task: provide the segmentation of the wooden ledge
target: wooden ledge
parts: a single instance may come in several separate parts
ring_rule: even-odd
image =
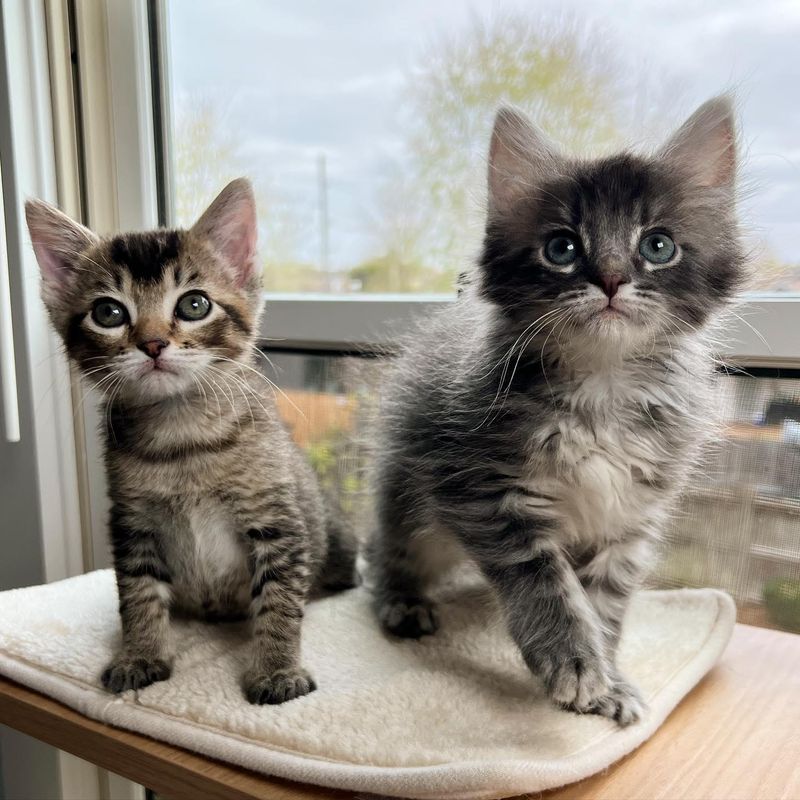
[[[655,735],[636,751],[601,774],[564,788],[529,797],[544,800],[796,800],[800,797],[800,636],[737,624],[731,643],[722,661],[681,703]],[[353,793],[302,785],[252,773],[140,735],[100,724],[38,693],[0,677],[0,722],[154,790],[169,800],[312,800],[353,797]]]

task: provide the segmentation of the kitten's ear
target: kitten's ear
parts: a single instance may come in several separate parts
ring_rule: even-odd
[[[558,156],[557,149],[547,138],[521,111],[508,107],[501,107],[497,113],[491,138],[489,153],[488,181],[490,214],[501,214],[509,212],[521,197],[531,194],[531,190],[545,173],[551,173]]]
[[[57,300],[63,293],[77,269],[77,260],[80,253],[100,240],[91,230],[76,222],[53,206],[41,200],[27,200],[25,207],[27,224],[33,247],[41,271],[44,297],[48,303]]]
[[[238,178],[229,183],[220,193],[192,228],[193,233],[208,240],[216,252],[221,255],[232,272],[239,286],[245,285],[254,276],[257,233],[256,210],[254,194],[250,182],[245,178]]]
[[[701,105],[667,142],[660,152],[661,157],[683,171],[688,172],[700,186],[710,188],[729,188],[733,186],[736,174],[736,137],[734,107],[730,97],[723,95],[712,99]]]

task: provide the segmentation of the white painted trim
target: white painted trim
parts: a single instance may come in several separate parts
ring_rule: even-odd
[[[118,226],[123,230],[155,228],[158,224],[154,154],[155,150],[153,124],[147,13],[146,0],[106,0],[107,50],[111,96],[111,116],[117,192]]]
[[[76,797],[82,800],[106,800],[101,790],[102,771],[95,765],[65,751],[59,751],[59,768],[61,788],[61,795],[63,800],[71,800]]]
[[[15,342],[12,315],[8,252],[5,223],[5,211],[2,192],[2,168],[0,164],[0,392],[2,396],[3,420],[3,433],[8,443],[19,443],[21,438],[20,429],[20,417],[16,370]]]
[[[8,198],[9,242],[13,242],[15,266],[20,272],[25,325],[26,358],[33,406],[33,441],[24,441],[19,445],[33,450],[36,464],[44,574],[48,582],[84,572],[75,431],[73,425],[70,373],[39,296],[39,270],[29,242],[23,214],[24,200],[34,196],[58,203],[53,101],[48,71],[49,58],[48,37],[62,34],[54,3],[46,10],[49,14],[46,25],[44,3],[16,0],[4,4],[5,38],[9,76],[11,141],[10,150],[14,179],[12,196]],[[56,760],[61,796],[100,800],[97,768],[60,751]],[[4,769],[16,769],[18,765],[4,764]],[[21,775],[18,782],[27,783],[27,775]]]
[[[721,353],[724,359],[732,364],[741,366],[800,367],[800,297],[773,295],[753,295],[744,299],[734,310],[735,314],[723,329]]]
[[[39,295],[39,269],[29,241],[22,211],[26,197],[35,196],[56,202],[56,193],[48,63],[43,4],[12,2],[5,5],[11,101],[15,111],[11,118],[17,194],[10,217],[17,230],[7,234],[23,244],[20,265],[23,277],[26,329],[32,396],[35,400],[34,419],[35,449],[39,475],[40,509],[44,542],[45,575],[48,581],[82,573],[83,567],[74,438],[69,391],[69,373]]]
[[[156,227],[157,212],[146,0],[76,0],[75,12],[78,64],[80,75],[86,173],[87,223],[100,234]]]
[[[144,787],[112,772],[105,770],[100,770],[101,776],[101,800],[145,800],[146,796],[146,791]]]
[[[378,349],[391,349],[401,335],[409,330],[415,319],[426,315],[450,302],[449,298],[438,296],[421,297],[396,295],[375,296],[345,295],[321,295],[267,295],[261,330],[264,343],[279,348],[338,349],[343,350]]]
[[[53,128],[58,207],[74,219],[85,222],[81,199],[81,180],[79,136],[76,87],[74,86],[68,0],[52,0],[45,4]],[[91,501],[86,446],[86,428],[82,405],[84,389],[77,371],[70,368],[70,394],[72,403],[79,505],[81,522],[83,565],[86,570],[93,569]]]
[[[146,0],[75,0],[75,18],[85,165],[86,224],[103,234],[126,230],[146,229],[157,226],[157,206],[147,10]],[[83,418],[85,463],[88,476],[88,502],[92,533],[89,557],[96,568],[108,565],[109,555],[106,532],[108,504],[101,444],[97,433],[100,417],[96,396],[82,385],[81,411]]]
[[[290,295],[268,294],[261,329],[264,344],[278,348],[338,350],[391,349],[401,335],[409,330],[415,321],[451,303],[453,298],[438,296],[369,295]],[[752,366],[800,367],[800,298],[773,296],[750,296],[741,302],[720,330],[720,356],[731,365]]]
[[[75,22],[82,117],[79,121],[83,134],[85,175],[86,223],[101,233],[150,228],[157,226],[157,209],[147,10],[146,0],[75,0]],[[82,438],[80,449],[84,479],[84,514],[90,534],[86,543],[86,560],[96,567],[107,565],[109,558],[107,535],[108,497],[101,442],[98,434],[100,415],[97,399],[77,377],[80,397],[77,410],[81,417],[80,431]],[[144,788],[106,770],[97,769],[98,800],[144,800]]]

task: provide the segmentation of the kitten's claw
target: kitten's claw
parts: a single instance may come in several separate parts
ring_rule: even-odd
[[[250,703],[260,705],[266,704],[277,705],[308,694],[316,689],[316,684],[310,674],[303,670],[295,671],[280,671],[270,674],[259,673],[252,671],[246,674],[243,681],[244,692],[247,699]]]
[[[588,709],[588,713],[597,714],[616,721],[620,727],[625,727],[640,721],[646,712],[647,707],[638,690],[635,686],[620,678],[615,680],[609,693],[598,699],[593,706]]]
[[[397,600],[384,603],[379,609],[379,619],[384,628],[395,636],[406,638],[419,638],[424,635],[431,635],[438,629],[438,622],[433,607],[428,601],[418,598]]]
[[[171,669],[168,663],[161,659],[138,658],[126,656],[120,656],[116,661],[111,663],[104,671],[101,676],[101,682],[106,689],[113,693],[119,693],[131,689],[141,689],[155,682],[166,680],[170,677]]]

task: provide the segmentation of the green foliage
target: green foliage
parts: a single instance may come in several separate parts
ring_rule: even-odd
[[[353,442],[352,433],[338,428],[327,432],[323,438],[308,444],[305,451],[325,491],[332,497],[336,497],[342,512],[346,515],[353,515],[366,488],[363,454],[358,454]]]
[[[349,271],[350,280],[365,293],[447,293],[453,291],[453,281],[450,273],[431,269],[417,260],[408,260],[403,254],[392,251],[383,256],[376,257],[363,262]]]
[[[329,438],[309,444],[306,451],[310,462],[315,470],[321,478],[327,478],[335,470],[336,464],[336,460],[333,449],[336,438],[335,434]]]
[[[800,632],[800,580],[784,578],[767,580],[764,587],[764,600],[769,615],[772,622],[787,630]]]

